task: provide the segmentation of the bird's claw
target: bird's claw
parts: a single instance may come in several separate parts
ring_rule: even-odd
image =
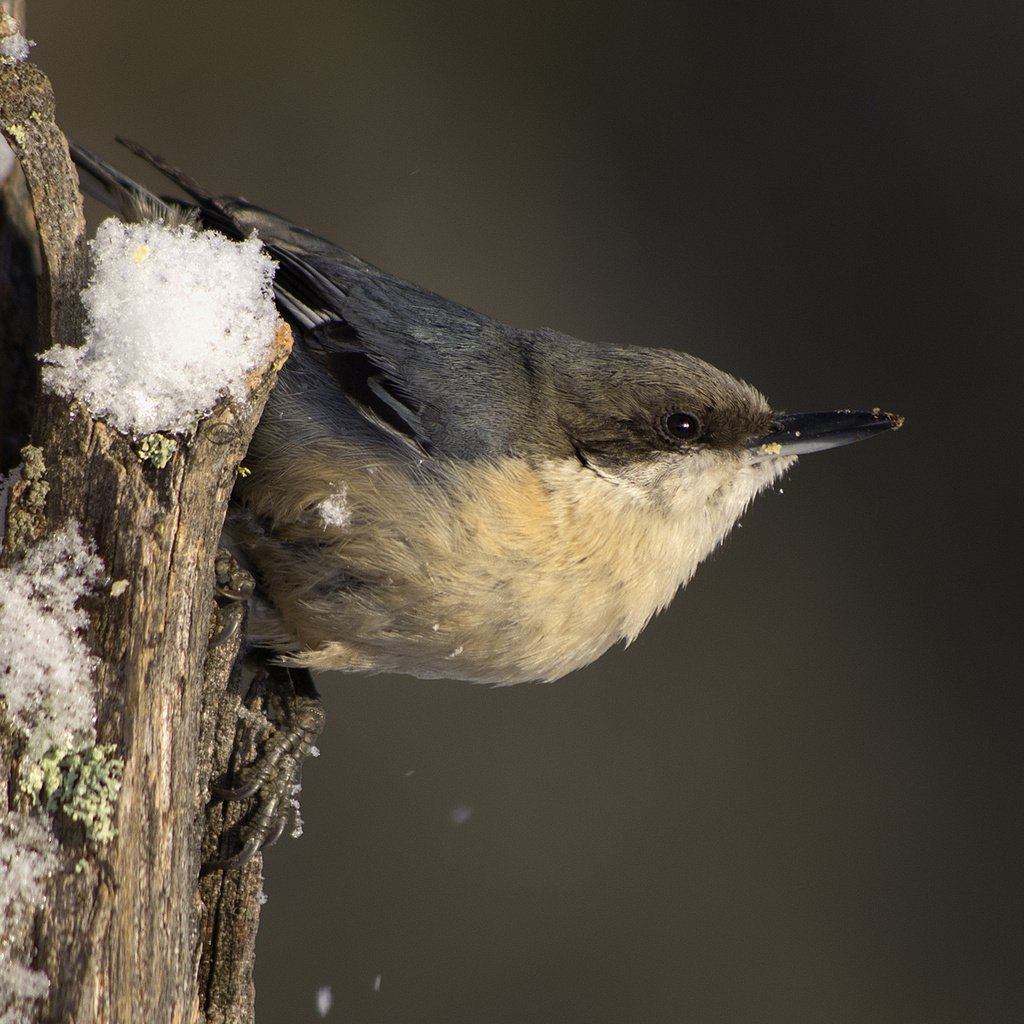
[[[268,736],[256,761],[249,765],[233,785],[215,785],[211,787],[212,801],[228,802],[256,798],[254,809],[241,828],[242,847],[232,855],[209,862],[205,870],[221,869],[228,870],[242,867],[260,850],[276,842],[288,826],[292,825],[293,834],[298,834],[299,824],[297,795],[300,789],[302,764],[311,753],[324,724],[324,709],[307,670],[275,668],[271,674],[286,677],[288,693],[276,697],[282,712],[283,723]]]

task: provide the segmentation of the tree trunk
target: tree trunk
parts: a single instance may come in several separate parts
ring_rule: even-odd
[[[111,836],[58,799],[48,810],[23,786],[25,739],[0,710],[0,799],[7,833],[15,841],[43,820],[59,843],[55,870],[44,876],[44,895],[5,921],[9,933],[0,940],[0,1015],[35,1021],[251,1021],[253,1014],[252,971],[263,861],[258,855],[241,871],[200,873],[236,810],[232,804],[207,809],[210,780],[251,758],[257,735],[242,714],[233,666],[239,640],[208,648],[222,618],[240,613],[236,608],[218,609],[214,591],[214,560],[235,475],[276,374],[290,347],[290,332],[280,324],[272,364],[255,380],[247,403],[221,402],[162,468],[141,458],[133,441],[92,417],[85,406],[38,389],[28,402],[36,349],[81,341],[82,319],[79,301],[86,259],[81,198],[65,140],[53,121],[53,95],[45,77],[29,62],[0,66],[0,125],[23,170],[27,188],[4,186],[5,223],[0,233],[0,379],[0,428],[6,441],[22,442],[32,405],[31,444],[10,495],[1,565],[11,565],[70,520],[101,557],[106,575],[86,605],[89,616],[88,645],[99,661],[93,676],[97,741],[89,756],[108,785],[104,792],[115,830]],[[7,962],[45,974],[49,992],[33,999],[8,987]],[[36,282],[30,264],[37,250],[40,266],[37,346],[24,310]]]

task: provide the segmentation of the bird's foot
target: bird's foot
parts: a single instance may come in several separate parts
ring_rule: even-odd
[[[277,666],[266,666],[266,676],[270,688],[269,703],[275,725],[271,725],[257,758],[243,770],[233,784],[211,786],[212,801],[229,802],[255,799],[253,809],[230,834],[237,833],[241,845],[237,852],[206,863],[205,870],[242,868],[261,849],[274,843],[290,824],[293,836],[301,833],[297,796],[300,789],[302,765],[306,757],[315,754],[315,743],[324,725],[324,710],[308,669]]]

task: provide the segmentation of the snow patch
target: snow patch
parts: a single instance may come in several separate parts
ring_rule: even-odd
[[[53,391],[85,401],[94,416],[108,421],[124,433],[137,436],[159,432],[182,433],[211,408],[223,393],[243,400],[246,376],[262,361],[275,336],[278,319],[270,286],[275,266],[255,236],[237,243],[214,231],[198,231],[188,226],[169,227],[157,222],[126,224],[112,218],[102,223],[92,244],[93,276],[82,296],[88,319],[83,347],[56,346],[43,354],[43,381]]]

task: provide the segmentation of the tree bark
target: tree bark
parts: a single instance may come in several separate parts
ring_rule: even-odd
[[[0,66],[0,125],[23,170],[31,209],[17,199],[17,185],[4,190],[9,245],[0,231],[0,313],[7,329],[0,333],[0,376],[24,406],[21,415],[0,390],[7,414],[0,424],[5,437],[23,441],[26,408],[32,404],[32,459],[11,489],[2,561],[6,565],[63,524],[73,520],[103,560],[107,577],[88,603],[90,647],[100,660],[95,675],[97,749],[123,770],[111,839],[99,839],[59,807],[48,817],[60,848],[60,866],[47,880],[45,901],[3,948],[49,978],[49,993],[26,1010],[26,1021],[250,1021],[253,1017],[252,971],[263,863],[258,855],[242,870],[200,872],[238,812],[233,805],[208,807],[210,780],[251,758],[260,733],[240,711],[236,639],[209,650],[209,642],[224,616],[241,614],[239,608],[218,609],[214,592],[214,559],[233,482],[277,370],[290,350],[290,333],[281,323],[272,360],[252,381],[248,402],[222,401],[161,468],[141,458],[133,441],[92,417],[85,406],[36,388],[34,402],[24,402],[34,355],[31,326],[22,313],[33,283],[31,225],[37,231],[39,262],[38,349],[81,341],[82,317],[79,298],[86,267],[82,205],[66,141],[55,124],[52,92],[44,75],[30,63]],[[43,813],[18,783],[23,744],[0,706],[0,801],[9,831]]]

